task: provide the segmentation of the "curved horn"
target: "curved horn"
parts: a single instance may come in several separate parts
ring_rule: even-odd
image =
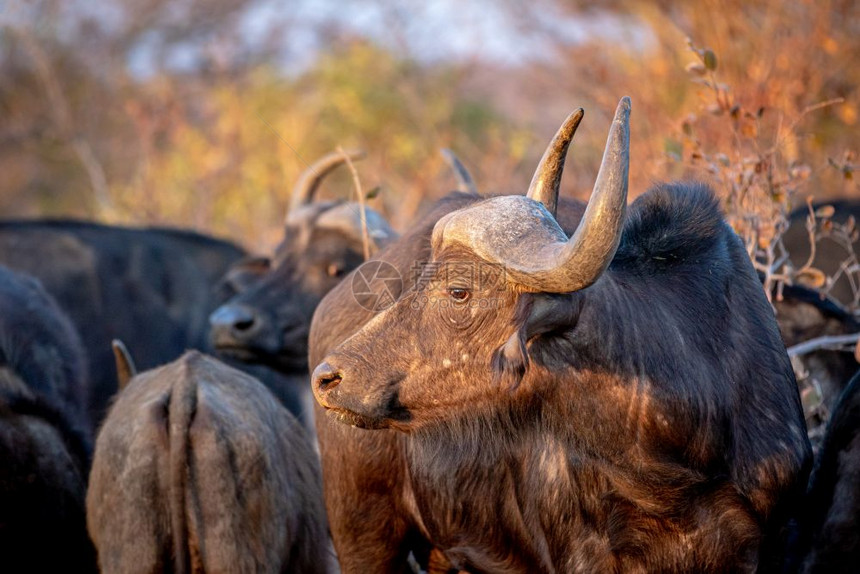
[[[546,259],[550,265],[541,269],[532,269],[525,283],[543,291],[561,293],[574,291],[587,287],[596,281],[611,262],[619,244],[625,218],[628,184],[629,158],[629,121],[631,102],[629,97],[624,97],[618,104],[608,137],[602,161],[592,194],[582,219],[574,234],[569,241],[556,248],[557,244],[551,245],[552,251]]]
[[[115,358],[118,382],[118,390],[123,390],[127,385],[131,378],[135,376],[137,372],[134,362],[126,346],[118,339],[112,340],[112,347]]]
[[[300,176],[293,189],[289,207],[290,211],[313,201],[314,195],[323,179],[333,170],[347,161],[341,152],[333,152],[321,158],[308,167]],[[351,150],[343,152],[353,161],[365,158],[365,152],[360,150]]]
[[[560,186],[565,160],[569,146],[584,115],[584,109],[578,108],[567,117],[553,138],[543,155],[534,174],[527,193],[527,197],[540,202],[546,207],[547,211],[555,217]]]
[[[470,172],[454,153],[453,151],[447,148],[442,148],[441,153],[451,168],[458,183],[457,190],[474,194],[478,194],[478,191]]]
[[[353,238],[360,244],[363,240],[363,230],[361,218],[361,207],[356,201],[333,206],[319,215],[314,224],[319,228],[325,228],[337,230]],[[397,234],[393,231],[384,217],[376,211],[365,206],[365,218],[367,229],[373,252],[397,238]]]
[[[624,97],[617,107],[592,195],[584,214],[573,236],[569,239],[544,203],[520,195],[496,196],[447,214],[436,222],[431,240],[434,255],[454,244],[465,246],[481,259],[504,266],[506,277],[531,291],[554,293],[568,293],[587,287],[597,280],[613,259],[620,240],[625,217],[628,182],[630,98]],[[560,166],[564,158],[549,150],[544,157],[554,157],[554,163]],[[574,112],[564,125],[571,126],[578,121]],[[555,205],[555,193],[547,193],[548,199]],[[564,136],[555,140],[550,146],[552,150]]]

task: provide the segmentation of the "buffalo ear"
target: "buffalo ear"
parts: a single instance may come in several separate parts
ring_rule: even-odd
[[[136,367],[130,353],[122,341],[115,338],[112,342],[112,347],[115,358],[118,382],[118,390],[121,391],[127,386],[129,382],[137,373]]]
[[[517,389],[529,366],[529,359],[524,336],[522,329],[517,329],[503,345],[494,352],[492,362],[494,381],[497,386],[507,388],[512,392]]]
[[[220,283],[228,289],[234,294],[242,293],[248,289],[257,281],[271,269],[271,260],[267,257],[257,257],[251,256],[243,259],[232,265],[221,280]]]
[[[522,294],[514,322],[518,327],[506,342],[493,353],[492,364],[496,384],[506,386],[512,391],[516,390],[529,367],[531,360],[527,344],[531,341],[533,346],[539,342],[536,338],[556,331],[563,332],[574,327],[578,319],[582,304],[582,295],[578,293],[560,295],[542,294]]]

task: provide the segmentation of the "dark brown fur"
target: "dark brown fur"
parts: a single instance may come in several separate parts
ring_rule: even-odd
[[[475,287],[473,297],[495,301],[493,309],[413,305],[421,296],[445,299],[447,285],[458,285],[461,277],[431,271],[428,290],[408,289],[396,304],[368,323],[369,315],[358,313],[342,283],[319,305],[311,332],[311,364],[324,359],[335,378],[320,375],[314,383],[333,416],[318,419],[327,501],[335,544],[344,572],[395,572],[404,548],[435,545],[460,569],[495,572],[610,571],[746,571],[776,568],[789,503],[804,484],[810,455],[794,378],[771,311],[740,241],[722,221],[711,194],[697,186],[659,185],[631,206],[619,250],[609,269],[592,287],[569,295],[530,294],[515,285]],[[462,197],[447,201],[390,251],[381,253],[402,271],[427,257],[428,233],[440,215],[470,203]],[[363,510],[374,517],[358,535],[346,531],[345,522]],[[436,263],[454,261],[481,264],[468,252],[432,253]],[[381,431],[367,431],[333,424],[332,418]],[[380,544],[386,533],[399,543]],[[360,499],[366,492],[375,492],[375,500]]]
[[[208,315],[227,295],[212,289],[230,266],[245,254],[233,244],[191,232],[166,228],[129,228],[69,220],[33,220],[29,221],[0,221],[0,263],[36,277],[67,314],[79,332],[90,368],[91,382],[88,400],[89,417],[96,429],[118,387],[110,341],[120,339],[133,349],[139,368],[146,369],[174,360],[188,348],[206,349],[208,337]]]
[[[168,365],[134,377],[115,403],[98,437],[87,502],[88,528],[98,550],[100,567],[104,573],[209,572],[326,572],[328,540],[322,502],[319,467],[311,443],[301,427],[264,386],[251,377],[194,351]]]
[[[408,572],[407,557],[411,550],[424,562],[432,548],[420,523],[414,519],[414,497],[408,488],[405,461],[405,436],[393,431],[368,432],[350,428],[325,415],[323,409],[315,404],[315,416],[323,467],[325,500],[333,540],[343,574],[373,572]],[[310,365],[317,365],[326,353],[360,329],[375,314],[355,302],[349,275],[322,300],[314,315],[309,337]],[[435,206],[392,246],[381,251],[375,259],[388,262],[398,270],[406,286],[414,282],[416,274],[430,256],[430,234],[436,221],[444,215],[480,200],[480,196],[463,193],[452,193]],[[568,233],[574,230],[584,211],[584,203],[562,199],[559,204],[559,221]]]
[[[84,357],[77,335],[54,301],[35,280],[0,266],[0,553],[3,571],[15,573],[71,571],[92,573],[96,570],[94,550],[86,534],[84,501],[91,446],[84,408],[86,387]]]
[[[856,375],[851,381],[839,399],[831,417],[823,444],[810,480],[810,486],[802,518],[801,537],[793,551],[796,556],[795,570],[809,574],[818,573],[832,574],[856,572],[860,563],[860,375]]]

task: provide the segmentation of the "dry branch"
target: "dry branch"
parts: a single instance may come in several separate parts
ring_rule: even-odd
[[[352,175],[353,182],[355,191],[358,197],[358,201],[360,208],[360,216],[362,231],[362,237],[365,262],[370,258],[369,236],[367,227],[366,214],[365,199],[358,173],[351,159],[341,146],[338,146],[337,150],[343,157]]]
[[[860,340],[860,333],[852,333],[852,334],[833,336],[824,336],[811,339],[804,342],[791,346],[787,350],[789,356],[798,356],[821,350],[831,350],[851,352]]]
[[[104,169],[98,160],[92,147],[86,139],[75,130],[69,105],[58,82],[48,55],[30,32],[22,28],[9,26],[10,30],[17,35],[24,49],[35,65],[38,77],[44,88],[55,124],[63,138],[68,141],[89,178],[98,207],[103,211],[111,210],[112,205]]]

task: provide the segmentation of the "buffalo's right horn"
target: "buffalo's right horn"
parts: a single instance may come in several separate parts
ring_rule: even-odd
[[[526,196],[542,203],[551,215],[556,216],[558,198],[563,169],[569,146],[584,115],[584,110],[580,107],[568,116],[559,129],[550,144],[545,151],[534,174]]]
[[[118,382],[118,387],[120,391],[124,389],[128,383],[137,373],[134,362],[128,350],[122,341],[115,339],[112,342],[112,347],[115,359]]]
[[[289,207],[290,211],[312,202],[316,191],[325,176],[342,164],[346,162],[347,157],[352,161],[363,159],[366,155],[364,151],[358,150],[349,150],[342,152],[333,152],[319,159],[306,169],[300,176],[293,189]]]
[[[478,191],[470,172],[454,153],[453,151],[447,148],[443,148],[441,152],[443,156],[448,163],[452,170],[458,183],[457,191],[462,191],[478,195]]]
[[[625,219],[628,184],[629,158],[629,121],[631,102],[628,97],[623,97],[619,103],[610,129],[598,175],[584,214],[573,236],[565,244],[550,246],[544,253],[536,253],[533,265],[520,270],[523,283],[541,291],[561,293],[576,291],[595,282],[611,262],[619,244]],[[554,139],[544,158],[556,144]]]

